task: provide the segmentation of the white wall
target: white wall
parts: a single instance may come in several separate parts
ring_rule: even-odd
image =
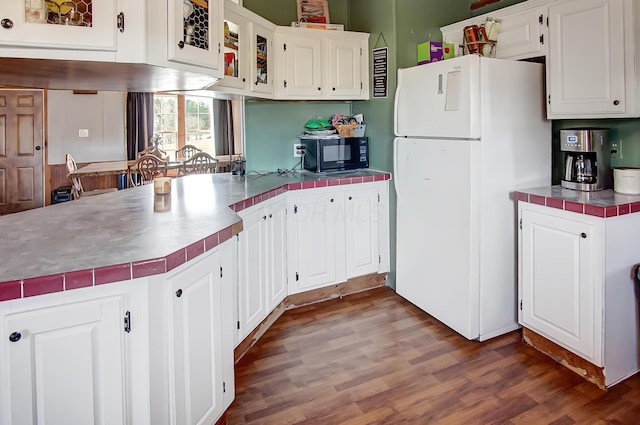
[[[99,92],[95,94],[75,94],[71,91],[52,90],[48,92],[48,164],[65,164],[65,154],[70,153],[77,162],[88,162],[122,160],[126,159],[125,118],[125,107],[126,93],[120,92]],[[88,129],[88,137],[79,137],[79,129]]]

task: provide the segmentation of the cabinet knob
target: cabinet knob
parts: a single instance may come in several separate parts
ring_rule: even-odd
[[[267,218],[266,214],[264,217],[263,215],[263,220],[266,220]]]
[[[581,232],[581,237],[583,238],[587,238],[587,234],[583,232],[582,234]]]
[[[37,145],[39,146],[35,146],[35,150],[38,151],[42,150],[41,149],[41,146]]]
[[[13,26],[13,22],[11,19],[5,18],[0,21],[0,26],[1,26],[6,29],[11,29]]]
[[[352,200],[352,196],[350,196],[349,195],[348,200]]]
[[[272,214],[269,214],[269,218],[272,218]]]
[[[330,201],[331,202],[333,203],[334,202],[334,198],[331,198]]]
[[[614,100],[613,103],[616,107],[617,106],[620,104],[620,101],[618,100]]]
[[[180,49],[184,48],[185,44],[184,41],[180,41],[178,42],[178,46]]]
[[[336,88],[334,87],[331,89],[334,91],[336,91]]]
[[[178,289],[176,292],[176,295],[178,298],[181,297],[183,292],[182,289]]]
[[[9,339],[12,342],[16,342],[20,340],[22,335],[21,334],[20,332],[14,332],[10,334]]]
[[[321,91],[321,87],[318,87],[317,90],[320,91]]]

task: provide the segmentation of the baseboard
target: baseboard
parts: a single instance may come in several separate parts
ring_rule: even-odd
[[[234,350],[234,360],[236,364],[285,311],[307,305],[326,301],[337,298],[380,287],[386,285],[386,273],[379,274],[375,273],[368,275],[352,278],[345,282],[321,288],[287,296],[253,331],[238,344]]]
[[[550,357],[559,363],[606,391],[604,369],[595,365],[533,331],[525,327],[523,330],[523,340],[529,345]]]

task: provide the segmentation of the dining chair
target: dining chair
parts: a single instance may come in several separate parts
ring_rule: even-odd
[[[182,174],[186,175],[191,174],[197,174],[214,173],[216,168],[217,160],[206,152],[198,152],[190,158],[183,163]]]
[[[138,153],[138,158],[142,157],[142,156],[150,154],[154,155],[160,159],[163,160],[168,157],[168,154],[155,145],[151,145],[139,152]]]
[[[141,185],[149,183],[153,181],[155,177],[163,176],[167,176],[167,162],[152,154],[146,154],[137,159],[133,164],[128,167],[128,174],[129,182],[131,186]],[[133,178],[134,173],[139,176],[139,181]]]
[[[111,192],[114,192],[118,190],[117,188],[113,188],[97,189],[89,191],[84,191],[80,178],[76,176],[69,176],[71,181],[72,193],[72,197],[74,200],[82,197],[86,197],[98,195]],[[67,165],[68,174],[75,173],[78,168],[76,163],[74,159],[70,153],[65,154],[66,167]]]
[[[193,155],[197,153],[202,152],[202,150],[193,145],[187,144],[182,147],[176,151],[176,158],[181,158],[182,160],[186,160],[190,159]]]

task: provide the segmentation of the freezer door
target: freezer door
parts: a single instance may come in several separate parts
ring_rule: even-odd
[[[396,136],[475,139],[480,138],[480,57],[476,55],[469,55],[457,58],[398,70],[398,80],[395,98],[394,127]]]
[[[477,180],[479,164],[479,141],[414,139],[398,138],[395,142],[396,150],[396,169],[394,175],[398,191],[397,222],[397,264],[396,287],[397,293],[468,339],[479,338],[479,228],[478,224],[479,184]]]

